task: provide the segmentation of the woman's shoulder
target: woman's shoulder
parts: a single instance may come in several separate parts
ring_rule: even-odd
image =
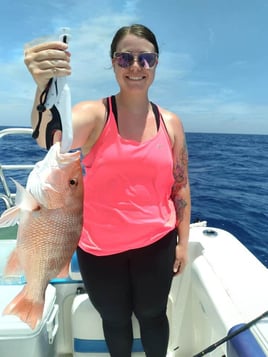
[[[159,110],[162,115],[163,119],[166,121],[173,121],[175,120],[181,122],[181,119],[180,118],[176,113],[169,110],[158,105]]]
[[[176,113],[162,107],[158,106],[158,107],[163,119],[166,126],[170,126],[175,129],[178,130],[182,130],[183,128],[182,121],[178,115]]]
[[[174,144],[176,141],[181,139],[184,135],[184,131],[182,122],[179,116],[175,113],[167,109],[160,107],[159,106],[159,110],[162,116],[165,125],[169,135],[172,143]]]
[[[86,116],[87,119],[89,119],[95,115],[98,114],[104,110],[106,110],[106,99],[101,98],[103,99],[93,100],[88,100],[82,101],[74,105],[73,110],[73,114],[76,115],[82,116]]]

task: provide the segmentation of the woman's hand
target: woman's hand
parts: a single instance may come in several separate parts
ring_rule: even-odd
[[[175,275],[177,275],[183,272],[187,263],[188,259],[188,245],[183,245],[179,243],[178,243],[176,247],[175,261],[174,263],[173,270]]]
[[[46,42],[26,49],[25,54],[24,61],[28,69],[41,91],[44,90],[50,78],[57,76],[66,76],[71,74],[70,59],[70,54],[67,50],[68,46],[65,42],[56,41],[54,42]]]

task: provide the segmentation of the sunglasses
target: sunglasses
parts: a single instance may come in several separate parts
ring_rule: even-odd
[[[129,52],[115,52],[113,57],[116,59],[118,65],[123,68],[127,68],[131,66],[134,62],[136,57],[138,63],[140,67],[147,68],[145,69],[151,68],[155,65],[157,61],[158,55],[157,53],[150,53],[148,52],[140,53],[136,56]]]

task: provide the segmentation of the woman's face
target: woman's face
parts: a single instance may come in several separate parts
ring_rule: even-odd
[[[143,91],[147,92],[149,87],[152,83],[154,79],[156,66],[157,66],[158,60],[157,56],[155,56],[155,64],[151,66],[154,61],[151,63],[145,60],[150,59],[150,55],[146,58],[147,54],[143,57],[139,58],[139,54],[144,53],[155,53],[155,49],[153,44],[147,40],[143,38],[130,34],[128,34],[119,41],[117,45],[116,52],[117,54],[122,53],[129,53],[134,55],[134,62],[126,67],[121,67],[122,62],[120,58],[113,57],[112,62],[115,74],[121,90],[130,91],[130,92],[137,91]],[[140,58],[140,62],[138,61]]]

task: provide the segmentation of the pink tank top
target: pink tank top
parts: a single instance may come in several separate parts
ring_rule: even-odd
[[[167,233],[175,228],[175,210],[173,202],[170,198],[172,185],[174,181],[173,174],[173,161],[171,143],[161,116],[158,132],[154,137],[144,142],[138,142],[122,138],[118,132],[115,116],[111,108],[111,98],[108,98],[109,112],[107,122],[99,138],[89,153],[84,157],[83,162],[86,171],[84,179],[85,190],[84,195],[84,223],[79,245],[82,250],[98,256],[110,255],[149,245],[164,237]]]

